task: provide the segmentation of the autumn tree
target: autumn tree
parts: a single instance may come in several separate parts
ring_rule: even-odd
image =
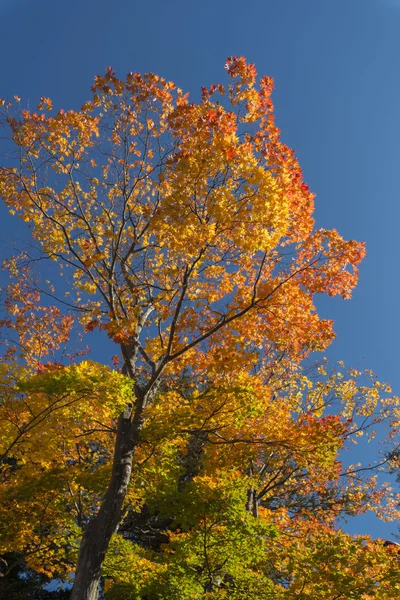
[[[334,589],[339,597],[360,597],[390,599],[399,583],[398,555],[380,543],[343,534],[335,525],[338,518],[373,510],[383,519],[397,517],[396,497],[377,483],[375,465],[342,465],[338,452],[361,435],[372,440],[377,427],[387,421],[393,433],[398,425],[398,399],[390,396],[390,389],[368,374],[340,369],[324,376],[324,367],[319,367],[318,377],[301,369],[289,376],[276,370],[266,385],[255,375],[229,376],[215,388],[209,385],[200,392],[182,384],[174,389],[163,388],[146,410],[135,463],[117,535],[113,535],[101,574],[107,598],[141,599],[222,597],[239,598],[297,598],[300,590],[303,598],[331,598]],[[109,478],[117,413],[133,399],[130,379],[88,360],[75,366],[46,366],[37,376],[19,372],[15,381],[3,373],[2,446],[5,450],[0,489],[0,521],[6,525],[0,536],[4,569],[12,570],[18,561],[7,562],[13,551],[24,557],[28,568],[45,576],[66,579],[75,565],[81,532],[99,508]]]
[[[349,298],[365,248],[359,242],[343,240],[335,230],[314,230],[312,197],[293,152],[281,142],[273,114],[271,78],[263,77],[257,86],[254,66],[234,56],[225,65],[232,83],[203,88],[201,102],[190,102],[187,94],[156,75],[131,73],[121,82],[111,69],[95,79],[92,98],[78,111],[52,113],[51,101],[43,97],[35,113],[3,102],[2,126],[8,131],[16,151],[0,169],[0,194],[7,207],[30,225],[34,246],[5,262],[11,280],[5,291],[3,327],[5,350],[2,366],[3,413],[2,454],[4,507],[13,511],[4,551],[28,552],[33,568],[55,574],[76,568],[72,600],[97,599],[101,574],[116,583],[116,572],[130,572],[128,597],[158,598],[160,580],[171,598],[198,597],[199,592],[245,598],[243,589],[260,589],[287,590],[299,575],[280,575],[285,544],[268,567],[264,565],[265,540],[274,538],[278,527],[270,515],[279,513],[289,532],[288,513],[325,512],[332,516],[323,520],[329,535],[337,511],[379,503],[374,485],[351,481],[342,488],[336,456],[346,437],[359,429],[363,409],[373,421],[380,396],[351,384],[347,391],[336,381],[332,394],[346,398],[342,418],[325,414],[317,396],[311,403],[297,366],[311,351],[324,349],[334,336],[331,322],[319,318],[312,299],[320,292]],[[58,364],[57,351],[80,327],[84,333],[103,332],[120,348],[121,373],[104,366],[86,360],[68,367]],[[209,556],[186,567],[198,575],[197,588],[175,589],[183,561],[206,547],[204,531],[221,553],[212,568]],[[138,540],[140,521],[154,525],[155,541]],[[396,424],[395,399],[378,414]],[[172,567],[154,559],[168,541]],[[243,552],[252,558],[229,569],[229,556]],[[36,264],[44,265],[49,261],[50,280],[38,279]],[[18,517],[21,491],[27,491],[26,518]],[[112,565],[106,556],[127,556],[126,567]],[[360,541],[351,554],[368,552]],[[212,508],[210,518],[199,510],[206,505]],[[215,478],[230,456],[229,468]],[[33,486],[41,493],[34,499]]]

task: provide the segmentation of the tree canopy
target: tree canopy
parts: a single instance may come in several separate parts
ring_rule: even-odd
[[[73,582],[72,600],[96,600],[100,585],[109,599],[282,598],[391,598],[400,586],[397,553],[382,542],[346,534],[338,525],[340,518],[373,509],[383,520],[396,518],[398,501],[392,490],[378,479],[379,470],[392,467],[399,415],[399,399],[370,372],[303,363],[310,353],[326,348],[334,336],[332,322],[319,318],[313,299],[319,293],[350,298],[365,245],[343,239],[335,230],[314,229],[314,198],[304,181],[295,153],[282,142],[274,120],[271,79],[263,76],[257,84],[255,67],[234,56],[226,63],[229,84],[202,88],[201,101],[194,102],[175,85],[153,74],[130,73],[124,82],[111,70],[95,79],[92,98],[78,111],[53,111],[50,99],[42,98],[36,112],[19,108],[19,100],[3,102],[2,125],[13,146],[0,169],[0,195],[7,206],[31,227],[32,244],[3,261],[9,280],[3,289],[0,431],[1,472],[0,545],[4,576],[13,568],[5,557],[17,556],[32,572]],[[350,443],[382,433],[384,425],[387,456],[372,466],[340,462]],[[87,359],[85,345],[92,331],[117,345],[108,365]]]

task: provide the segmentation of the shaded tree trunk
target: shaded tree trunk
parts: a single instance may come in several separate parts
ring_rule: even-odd
[[[128,408],[119,418],[111,478],[108,488],[98,513],[89,523],[83,535],[80,547],[71,600],[97,600],[99,592],[99,585],[102,567],[111,537],[117,530],[121,517],[121,512],[131,476],[133,456],[139,440],[140,431],[142,427],[143,402],[138,402],[133,419],[131,419],[132,408]]]
[[[186,484],[199,474],[201,470],[205,446],[208,440],[209,431],[198,430],[196,429],[191,432],[187,446],[186,453],[181,453],[178,457],[178,463],[184,468],[183,472],[179,478],[177,487],[179,492],[183,491]]]
[[[252,485],[247,492],[247,496],[246,509],[247,513],[252,514],[254,518],[258,518],[258,514],[259,498],[256,490]],[[246,473],[251,477],[252,477],[254,473],[253,470],[253,466],[251,465]]]
[[[253,515],[253,517],[258,518],[258,511],[259,501],[256,490],[253,487],[248,490],[247,495],[246,510],[248,513]]]

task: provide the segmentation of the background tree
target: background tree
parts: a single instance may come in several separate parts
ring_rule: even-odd
[[[312,301],[315,292],[349,297],[357,277],[356,269],[365,251],[361,243],[344,241],[336,231],[313,230],[313,198],[304,182],[294,153],[281,142],[273,119],[272,80],[262,77],[257,89],[255,67],[234,56],[226,64],[232,84],[203,89],[201,102],[193,103],[171,83],[153,74],[129,74],[123,83],[111,70],[94,81],[93,98],[78,111],[60,111],[51,117],[51,101],[43,98],[36,113],[24,110],[17,116],[5,102],[3,125],[10,130],[18,155],[18,163],[0,168],[0,194],[10,210],[29,223],[40,254],[26,252],[7,263],[13,279],[8,290],[4,328],[16,334],[26,372],[18,373],[17,401],[13,385],[9,402],[14,403],[14,416],[9,421],[20,439],[30,439],[25,424],[54,419],[57,411],[96,398],[82,413],[69,413],[67,456],[54,460],[72,468],[85,463],[91,473],[108,472],[108,488],[98,487],[97,500],[78,492],[94,512],[73,522],[84,530],[71,598],[96,598],[102,565],[112,537],[124,516],[124,503],[128,502],[132,468],[150,460],[139,456],[149,418],[158,428],[182,406],[182,398],[191,398],[208,421],[220,413],[218,390],[230,390],[246,416],[257,397],[243,397],[242,389],[263,389],[263,397],[280,404],[268,387],[278,371],[283,380],[310,351],[323,349],[333,337],[332,323],[319,318]],[[99,328],[120,346],[124,373],[135,396],[128,398],[125,382],[92,362],[68,370],[48,369],[30,384],[28,376],[70,333],[73,320],[88,332]],[[202,472],[202,456],[211,436],[218,437],[219,424],[209,431],[196,420],[182,429],[180,454],[170,460],[179,467],[178,486],[182,489]],[[262,457],[264,471],[246,493],[248,508],[252,503],[254,516],[265,493],[267,469],[275,469],[282,481],[307,468],[299,452],[296,459],[282,451],[279,459]],[[58,307],[41,307],[46,319],[38,317],[39,290],[26,267],[38,258],[58,262],[64,280],[53,275],[51,284],[40,283],[41,293],[59,299]],[[58,434],[47,429],[41,431],[56,454],[60,451]],[[246,477],[253,477],[257,455],[246,464]],[[266,442],[262,427],[249,447]],[[23,404],[32,415],[18,422],[18,413]],[[9,347],[5,360],[16,360],[18,352]],[[96,410],[100,411],[100,433],[93,424]],[[60,486],[60,503],[67,484],[57,475]],[[113,440],[114,450],[110,451],[102,436]],[[76,443],[76,436],[88,436],[82,446]],[[226,445],[235,446],[235,438],[226,437]],[[112,452],[113,468],[106,466]],[[65,525],[72,538],[77,535]],[[62,315],[59,305],[69,310]]]
[[[0,578],[0,594],[8,600],[68,600],[70,596],[70,590],[66,589],[47,589],[50,580],[45,576],[27,568],[24,562],[24,557],[10,554],[2,557],[2,568],[7,571],[7,575]]]
[[[390,390],[373,377],[368,386],[361,373],[351,370],[347,374],[340,370],[314,380],[300,371],[290,377],[271,379],[267,387],[255,375],[228,378],[223,386],[182,394],[182,388],[161,391],[146,410],[143,429],[136,453],[136,465],[124,504],[122,523],[112,541],[102,570],[107,597],[143,599],[213,597],[253,598],[255,594],[268,598],[298,596],[300,586],[304,598],[331,597],[334,585],[339,597],[368,597],[369,590],[379,590],[379,598],[390,598],[399,583],[397,555],[381,545],[375,546],[366,539],[355,539],[336,529],[337,518],[373,510],[383,519],[396,518],[396,499],[385,486],[376,484],[376,465],[342,466],[338,455],[344,445],[362,435],[373,438],[376,427],[388,420],[393,432],[398,425],[398,399],[389,397]],[[10,386],[0,414],[3,425],[2,448],[9,448],[9,462],[3,462],[0,519],[6,526],[0,535],[3,552],[18,551],[30,569],[48,577],[67,579],[76,562],[81,531],[99,508],[110,473],[117,408],[129,402],[131,391],[130,379],[85,360],[70,367],[46,367],[42,373]]]

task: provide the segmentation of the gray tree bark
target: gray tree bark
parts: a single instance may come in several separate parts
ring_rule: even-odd
[[[133,456],[138,443],[142,424],[143,403],[138,399],[132,420],[132,408],[128,408],[119,418],[111,478],[108,488],[98,513],[89,523],[82,538],[71,596],[71,600],[98,600],[101,570],[111,537],[116,531],[120,522],[123,503],[127,492],[131,476]]]

